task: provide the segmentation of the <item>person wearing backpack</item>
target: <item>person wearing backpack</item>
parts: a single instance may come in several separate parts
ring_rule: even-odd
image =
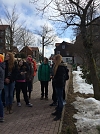
[[[54,75],[54,63],[55,57],[54,55],[53,60],[52,73],[51,72],[52,85],[53,91],[52,98],[53,102],[49,105],[52,106],[57,106],[57,97],[56,93],[55,86],[53,79]],[[66,80],[70,79],[69,78],[69,74],[67,74],[69,73],[65,74],[65,82],[64,86],[63,90],[64,88],[63,93],[63,105],[67,104],[66,103],[66,99],[65,101],[66,96],[65,89],[66,84]],[[69,72],[69,68],[68,70],[67,65],[63,60],[61,62],[65,67],[66,72]]]
[[[53,91],[52,94],[52,98],[53,102],[49,105],[52,106],[57,106],[57,97],[55,87],[55,85],[53,81],[54,71],[54,65],[55,55],[52,59],[53,62],[52,67],[51,75],[50,76],[52,80],[52,87]]]
[[[58,103],[56,111],[53,113],[51,114],[57,117],[54,118],[54,121],[60,120],[61,118],[63,107],[63,94],[65,86],[65,83],[69,76],[68,73],[68,68],[67,70],[66,66],[62,61],[62,56],[60,54],[58,54],[56,55],[55,56],[54,64],[55,62],[54,68],[54,72],[53,81],[54,83],[57,96]]]
[[[45,99],[48,100],[48,84],[50,80],[50,67],[48,63],[48,60],[45,56],[44,59],[43,63],[39,66],[38,73],[38,78],[40,82],[41,86],[41,99],[40,97],[41,101],[44,97],[44,94],[45,96]],[[45,94],[44,93],[44,88],[45,90]]]
[[[63,93],[63,105],[67,104],[66,103],[66,99],[65,101],[66,96],[65,89],[66,84],[66,80],[70,79],[69,78],[69,68],[68,70],[67,65],[62,59],[61,63],[65,66],[65,72],[66,70],[65,77],[65,83]]]

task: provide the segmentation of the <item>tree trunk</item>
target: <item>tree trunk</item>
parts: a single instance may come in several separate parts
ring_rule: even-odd
[[[42,47],[42,55],[44,59],[44,44]]]
[[[42,36],[42,62],[44,58],[44,36]]]
[[[85,49],[86,53],[87,63],[88,67],[89,67],[91,79],[93,86],[94,94],[94,98],[98,100],[100,100],[100,82],[96,72],[96,65],[95,61],[93,57],[92,48],[93,50],[93,45],[91,41],[89,40],[87,34],[88,36],[87,31],[85,26],[85,22],[83,20],[81,27],[82,25],[81,29],[81,33],[83,41],[83,45]]]
[[[97,73],[96,68],[96,64],[94,59],[93,56],[91,49],[85,48],[87,49],[86,52],[88,49],[87,57],[88,65],[90,72],[91,79],[93,86],[94,94],[94,98],[98,100],[100,100],[100,81],[99,81],[96,71]]]

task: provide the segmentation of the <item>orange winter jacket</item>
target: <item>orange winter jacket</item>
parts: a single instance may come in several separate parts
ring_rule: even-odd
[[[34,72],[33,70],[33,76],[36,76],[37,68],[36,61],[34,60],[32,60]]]

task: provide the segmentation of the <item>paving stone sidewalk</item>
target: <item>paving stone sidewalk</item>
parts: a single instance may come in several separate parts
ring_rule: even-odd
[[[52,107],[48,105],[52,103],[52,98],[51,100],[52,94],[52,89],[51,82],[49,82],[49,94],[48,96],[49,100],[40,100],[41,93],[40,89],[40,85],[39,81],[35,83],[34,83],[33,87],[32,96],[30,100],[30,101],[33,105],[33,107],[27,107],[23,99],[22,92],[21,95],[21,102],[22,106],[20,107],[17,106],[16,101],[16,97],[14,98],[15,102],[13,104],[13,114],[4,115],[5,119],[5,121],[4,123],[0,123],[0,134],[58,134],[59,132],[61,121],[53,121],[54,117],[50,114],[55,111],[55,107]]]

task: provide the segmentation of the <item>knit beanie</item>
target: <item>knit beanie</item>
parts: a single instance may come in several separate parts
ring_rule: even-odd
[[[3,62],[4,61],[4,57],[1,53],[0,55],[0,62]]]
[[[28,61],[32,62],[32,58],[28,57],[27,59]]]

